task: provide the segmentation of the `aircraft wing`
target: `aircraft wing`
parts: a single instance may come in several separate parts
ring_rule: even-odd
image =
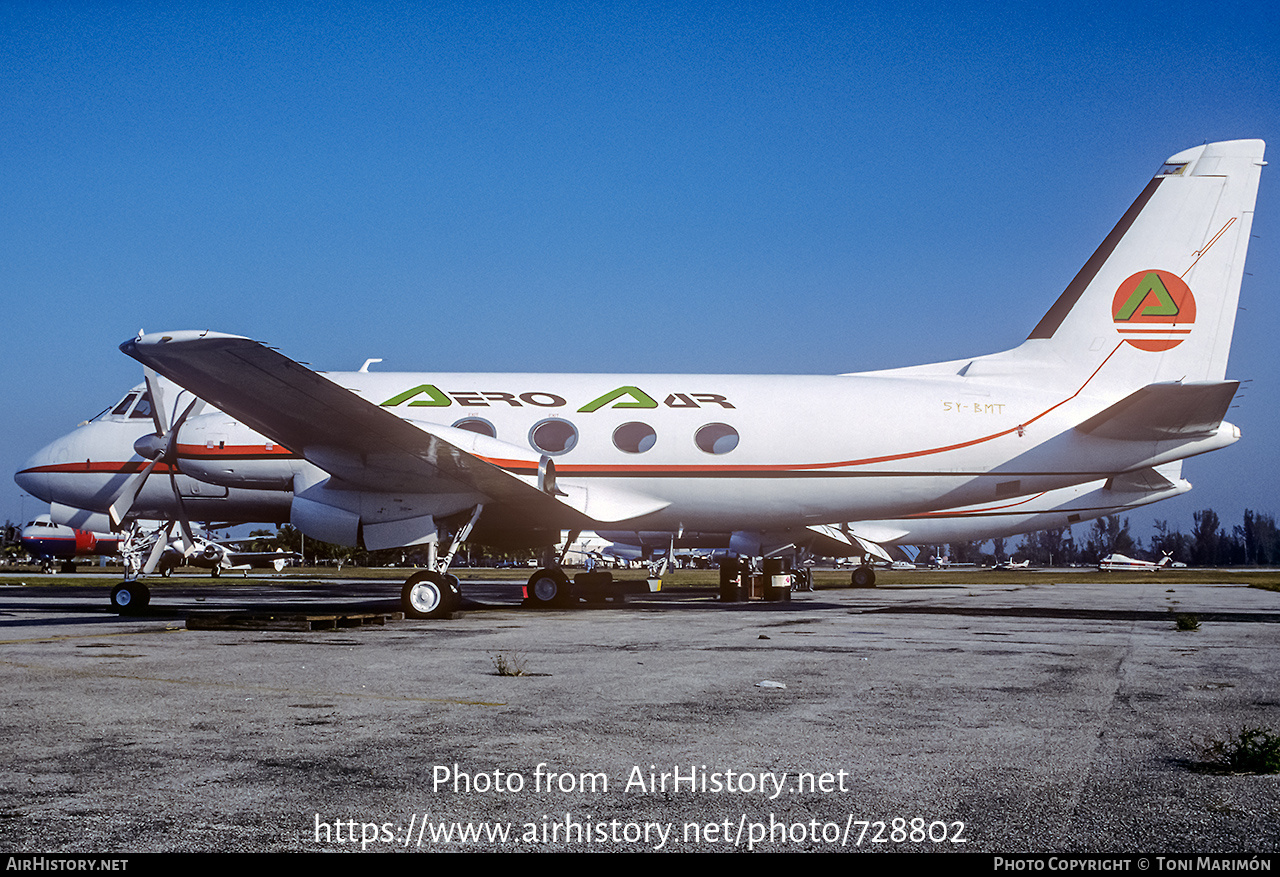
[[[242,337],[210,332],[188,331],[142,335],[121,345],[121,350],[262,434],[292,450],[340,480],[343,487],[358,490],[445,494],[481,494],[487,503],[518,507],[521,514],[533,514],[550,526],[579,529],[592,521],[570,503],[575,499],[548,494],[517,475],[537,476],[538,461],[504,459],[486,460],[400,418],[261,343]]]

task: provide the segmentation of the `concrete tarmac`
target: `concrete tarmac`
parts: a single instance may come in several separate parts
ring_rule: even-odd
[[[1040,576],[1022,584],[935,584],[798,593],[790,604],[718,605],[709,592],[671,593],[588,610],[521,610],[518,584],[467,585],[468,610],[453,619],[313,632],[185,630],[186,614],[211,608],[398,609],[395,582],[157,584],[148,615],[122,618],[106,611],[108,587],[0,586],[0,713],[6,757],[0,760],[0,848],[7,852],[446,850],[874,851],[1248,853],[1280,850],[1280,775],[1232,775],[1211,764],[1203,747],[1251,725],[1280,732],[1280,594],[1238,585],[1092,584]],[[1199,630],[1176,631],[1173,613],[1197,613]]]

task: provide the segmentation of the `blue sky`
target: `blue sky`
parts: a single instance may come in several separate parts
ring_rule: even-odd
[[[53,4],[0,4],[0,281],[6,294],[0,459],[11,473],[37,448],[119,398],[141,373],[116,347],[140,329],[208,328],[257,337],[318,368],[353,369],[374,356],[389,370],[640,371],[838,373],[993,352],[1019,344],[1168,154],[1208,140],[1258,137],[1280,146],[1280,10],[1270,3],[1038,4],[275,3]],[[1230,416],[1245,435],[1238,445],[1186,465],[1194,492],[1133,517],[1139,536],[1156,516],[1189,531],[1193,510],[1212,506],[1229,525],[1247,508],[1280,514],[1280,397],[1273,349],[1279,318],[1280,184],[1264,172],[1229,377],[1253,379]],[[13,483],[0,493],[0,516],[16,519],[39,510]]]

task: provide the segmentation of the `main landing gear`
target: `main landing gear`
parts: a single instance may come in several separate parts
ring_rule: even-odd
[[[526,597],[531,605],[542,608],[566,605],[573,600],[571,583],[566,573],[558,567],[548,567],[536,571],[528,581],[525,591]]]
[[[570,547],[580,536],[581,530],[573,530],[568,533],[562,550],[557,554],[553,548],[548,548],[542,559],[543,566],[530,577],[524,590],[526,605],[537,608],[553,608],[576,604],[580,596],[590,600],[600,597],[602,587],[607,590],[612,583],[612,575],[607,572],[588,573],[579,575],[572,582],[562,566]],[[576,584],[582,582],[583,594],[576,593]]]
[[[457,607],[461,599],[459,581],[455,576],[430,570],[425,570],[416,573],[407,580],[403,588],[401,599],[406,616],[416,618],[431,618],[448,617]]]
[[[870,588],[875,587],[876,578],[874,568],[869,565],[861,565],[853,570],[851,577],[851,583],[853,587],[862,588]]]
[[[449,618],[462,601],[458,577],[447,573],[458,548],[468,537],[483,509],[482,503],[475,507],[469,521],[455,532],[450,541],[448,550],[442,558],[436,559],[437,542],[430,543],[430,569],[417,571],[406,580],[401,593],[401,604],[406,617],[420,619]]]

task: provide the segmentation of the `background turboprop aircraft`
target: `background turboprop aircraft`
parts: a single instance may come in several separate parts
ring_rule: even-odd
[[[323,376],[248,338],[209,332],[141,333],[121,349],[227,414],[200,414],[189,406],[156,404],[156,432],[134,445],[150,463],[119,472],[82,509],[111,512],[117,520],[137,514],[153,473],[167,472],[177,504],[183,504],[176,467],[203,483],[288,496],[290,522],[315,538],[372,549],[447,541],[452,546],[436,567],[405,582],[405,610],[421,616],[448,611],[457,594],[448,566],[458,541],[542,545],[558,541],[560,529],[723,533],[750,555],[815,540],[866,554],[858,521],[917,521],[951,508],[973,516],[1030,497],[1092,483],[1172,485],[1156,467],[1232,444],[1239,432],[1222,418],[1238,386],[1225,372],[1262,158],[1262,141],[1246,140],[1196,146],[1170,158],[1021,346],[1002,353],[918,367],[826,377],[711,375],[400,374],[359,372]],[[570,585],[562,572],[548,567],[531,578],[530,597],[542,603],[563,599]],[[35,461],[17,477],[24,487],[42,475],[55,463]]]
[[[41,563],[42,569],[51,570],[55,561],[59,561],[63,572],[75,572],[75,558],[82,557],[119,555],[122,538],[119,534],[81,530],[54,522],[49,515],[41,515],[24,525],[19,538],[24,549]]]

